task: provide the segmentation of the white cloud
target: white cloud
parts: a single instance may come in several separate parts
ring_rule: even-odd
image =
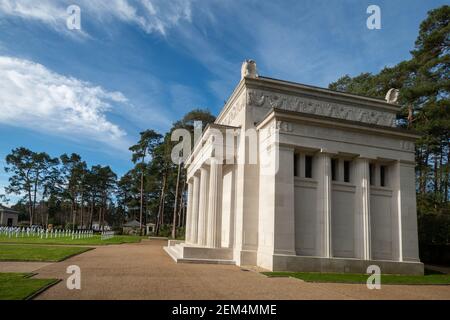
[[[139,26],[144,31],[148,33],[157,33],[165,35],[169,29],[184,21],[191,22],[191,5],[194,0],[172,0],[170,1],[162,0],[79,0],[75,3],[81,8],[82,20],[88,19],[102,23],[106,21],[117,20]],[[72,32],[68,32],[65,21],[67,16],[66,9],[75,2],[68,0],[62,0],[58,1],[52,0],[2,0],[0,3],[0,15],[13,16],[25,19],[38,21],[46,24],[57,30],[67,34],[75,34]]]
[[[107,119],[107,114],[115,105],[127,103],[127,99],[119,92],[110,92],[98,86],[73,78],[64,76],[51,71],[44,66],[30,61],[4,56],[0,56],[0,102],[0,123],[13,126],[21,127],[40,132],[81,140],[85,139],[104,143],[117,148],[122,148],[127,145],[125,139],[126,133],[120,127]]]
[[[27,0],[2,0],[0,3],[0,17],[5,16],[12,16],[27,20],[37,21],[46,24],[55,30],[74,39],[80,39],[89,37],[87,33],[83,30],[78,30],[74,31],[67,28],[66,21],[68,17],[67,10],[68,6],[73,3],[63,3],[66,1],[61,1],[43,0],[39,1]]]

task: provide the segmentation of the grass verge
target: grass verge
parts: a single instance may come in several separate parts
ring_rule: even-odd
[[[54,247],[48,246],[20,245],[0,245],[0,261],[25,261],[56,262],[61,261],[73,256],[87,251],[93,249],[85,247],[57,246]]]
[[[121,235],[105,240],[101,240],[101,235],[95,235],[91,238],[81,239],[59,238],[52,238],[42,239],[38,237],[9,237],[2,235],[0,238],[0,243],[29,244],[38,244],[61,245],[93,245],[97,246],[104,245],[120,244],[129,243],[138,243],[142,239],[147,237],[133,236],[127,236]]]
[[[0,300],[25,300],[31,298],[46,288],[58,282],[60,280],[54,279],[31,279],[32,274],[24,273],[0,273]]]
[[[342,283],[365,284],[369,276],[365,274],[349,274],[327,273],[315,273],[293,272],[263,272],[263,274],[269,277],[291,277],[300,279],[306,282],[329,283]],[[409,285],[450,285],[450,274],[439,274],[433,273],[431,274],[426,274],[422,276],[410,275],[381,275],[381,283],[384,284]]]

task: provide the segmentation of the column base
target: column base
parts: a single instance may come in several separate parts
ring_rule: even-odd
[[[232,249],[222,248],[210,248],[199,246],[192,245],[188,244],[178,241],[169,241],[167,246],[163,248],[175,262],[180,263],[192,263],[215,264],[229,264],[234,265],[236,264],[233,258],[233,254]]]
[[[417,262],[402,262],[382,260],[363,260],[347,258],[333,258],[311,257],[291,255],[282,255],[277,254],[273,255],[258,255],[258,263],[265,263],[260,266],[273,271],[308,272],[339,273],[345,273],[366,274],[368,266],[373,265],[379,266],[382,274],[397,274],[420,275],[424,275],[424,267],[423,263]]]

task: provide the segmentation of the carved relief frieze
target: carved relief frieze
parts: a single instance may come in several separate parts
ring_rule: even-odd
[[[395,119],[396,117],[394,113],[367,109],[366,108],[315,100],[313,99],[276,93],[257,89],[249,89],[247,92],[248,105],[258,107],[276,108],[284,110],[300,112],[360,122],[385,126],[395,127]]]
[[[225,125],[231,125],[234,120],[240,112],[241,112],[245,105],[245,95],[241,95],[234,103],[226,115],[222,123]]]

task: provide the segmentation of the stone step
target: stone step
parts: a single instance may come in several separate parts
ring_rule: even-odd
[[[186,246],[180,246],[182,249],[182,257],[185,259],[192,259],[221,260],[226,260],[230,261],[233,260],[233,253],[231,249],[225,248],[214,248],[194,247],[184,245]]]
[[[231,260],[211,259],[203,259],[183,258],[179,258],[181,259],[177,259],[177,263],[184,263],[203,264],[209,264],[228,265],[236,265],[235,261]]]
[[[228,259],[223,259],[211,257],[212,258],[205,258],[183,257],[183,249],[185,248],[183,244],[176,244],[178,245],[164,247],[164,249],[175,262],[180,263],[189,263],[208,264],[231,265],[236,265],[235,261]],[[212,250],[217,250],[215,249],[209,249]],[[205,247],[201,249],[206,249]]]
[[[163,248],[170,257],[176,262],[178,262],[179,257],[180,259],[180,254],[175,250],[174,250],[172,246],[165,246]]]

